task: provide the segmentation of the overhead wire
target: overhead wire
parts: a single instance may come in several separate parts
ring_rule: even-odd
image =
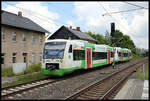
[[[40,14],[27,9],[24,9],[25,8],[18,7],[7,2],[4,2],[9,5],[12,6],[18,9],[24,10],[23,11],[28,11],[32,13],[30,15],[34,16],[38,18],[43,20],[46,21],[46,22],[49,21],[49,23],[51,23],[51,24],[56,24],[57,26],[61,26],[55,23],[50,22],[49,19],[53,20],[54,22],[58,22],[62,24],[68,26],[69,25],[63,22],[58,20],[53,20],[53,19],[47,17]],[[41,18],[37,16],[36,15],[40,15],[41,17],[43,17],[43,18]],[[86,28],[82,27],[82,29],[84,29],[86,31]],[[43,18],[46,18],[46,19],[43,19]],[[48,19],[47,21],[46,19]],[[24,12],[27,13],[27,12]],[[35,14],[37,14],[35,15]],[[34,13],[34,14],[33,14]]]
[[[59,23],[67,25],[67,24],[59,20],[55,20],[49,17],[45,16],[42,15],[36,12],[26,9],[19,7],[16,6],[9,3],[5,2],[6,3],[9,5],[13,6],[19,9],[23,9],[22,10],[31,12],[33,15],[33,13],[41,16],[49,20],[50,19],[55,21]]]
[[[127,10],[123,11],[111,12],[109,14],[113,14],[121,13],[133,11],[143,9],[145,8],[139,8],[135,9]],[[104,16],[109,15],[107,14],[109,13],[106,13],[101,15]]]
[[[102,6],[104,9],[109,15],[109,16],[114,17],[110,14],[109,14],[107,10]],[[122,37],[123,38],[118,41],[118,42],[122,40],[124,38]],[[133,31],[131,30],[130,30],[131,33]],[[128,32],[129,30],[127,28]],[[114,19],[117,21],[115,18]],[[124,28],[126,29],[125,26]],[[137,40],[136,38],[135,40]],[[118,24],[119,24],[119,23],[118,22]],[[121,25],[121,24],[120,23],[120,25]],[[137,47],[137,46],[136,45],[136,47]]]
[[[98,3],[102,6],[100,7],[104,7],[102,8],[107,12],[109,16],[115,19],[117,23],[126,29],[126,28],[119,23],[118,22],[116,19],[117,18],[115,18],[109,13],[108,12],[103,5],[99,2]],[[122,37],[118,42],[122,40],[124,38]]]
[[[126,3],[130,5],[132,5],[138,7],[145,9],[149,9],[148,8],[135,4],[130,3],[126,1],[123,3]]]
[[[56,7],[54,8],[58,9],[63,12],[63,13],[69,16],[70,17],[75,18],[75,17],[66,13],[64,13],[64,9],[63,11],[62,9],[57,7],[53,4],[48,2],[45,2],[51,6]]]

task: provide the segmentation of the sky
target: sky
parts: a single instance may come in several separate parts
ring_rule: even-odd
[[[148,2],[144,1],[145,2],[140,1],[136,2],[135,1],[131,2],[127,2],[109,1],[105,2],[93,1],[95,2],[89,1],[84,2],[78,1],[73,1],[67,2],[69,1],[57,2],[48,1],[46,2],[38,1],[26,2],[28,1],[8,2],[3,1],[1,4],[1,9],[10,12],[17,14],[19,12],[17,11],[22,11],[23,16],[28,18],[30,19],[53,34],[56,31],[63,25],[67,27],[72,26],[74,29],[79,26],[82,32],[86,32],[90,31],[96,34],[100,34],[104,36],[107,30],[110,34],[111,28],[110,23],[114,22],[115,24],[115,29],[117,29],[124,33],[125,35],[129,35],[130,37],[133,41],[136,46],[136,47],[140,48],[149,49],[149,36],[148,25],[149,27],[148,18],[149,8]],[[118,13],[110,14],[106,14],[106,13],[116,12],[120,11],[124,11],[134,9],[139,9],[141,6],[147,8],[147,9],[134,10],[134,11]],[[107,15],[103,16],[102,15],[104,14],[105,14]],[[133,4],[128,4],[131,3]],[[139,6],[134,6],[137,5]]]

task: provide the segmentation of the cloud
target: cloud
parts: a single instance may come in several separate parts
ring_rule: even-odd
[[[58,29],[58,27],[54,22],[54,20],[58,19],[59,17],[58,13],[56,13],[49,11],[47,6],[43,6],[39,3],[41,2],[21,2],[17,3],[17,4],[13,6],[7,5],[7,7],[3,9],[3,10],[17,14],[18,11],[22,11],[22,15],[25,17],[29,18],[30,19],[36,23],[50,32],[52,32],[52,33]],[[14,7],[15,6],[17,7]]]
[[[67,21],[68,26],[70,26],[75,27],[75,26],[73,22],[74,21],[69,21],[71,20]]]
[[[134,42],[137,47],[144,48],[148,49],[148,10],[140,10],[132,12],[115,14],[111,15],[114,17],[106,16],[103,17],[102,14],[104,14],[108,12],[113,12],[126,10],[138,8],[131,5],[129,5],[123,2],[100,2],[100,4],[97,2],[75,2],[74,5],[75,7],[73,11],[78,17],[79,18],[75,21],[79,23],[84,23],[87,29],[91,30],[93,32],[99,33],[104,35],[107,29],[110,33],[110,24],[111,22],[115,22],[115,28],[118,29],[124,33],[124,34],[129,35]],[[107,12],[103,9],[105,8],[107,11]],[[145,3],[147,3],[146,1]],[[140,41],[137,41],[138,40]]]

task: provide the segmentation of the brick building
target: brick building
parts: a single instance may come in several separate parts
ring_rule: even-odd
[[[18,16],[17,14],[9,13],[11,12],[2,11],[1,14],[1,35],[1,49],[2,67],[7,67],[12,66],[13,63],[26,63],[26,65],[35,64],[40,63],[40,62],[42,58],[42,53],[43,47],[45,40],[45,33],[50,33],[38,25],[28,18],[22,16],[22,12],[18,12]]]

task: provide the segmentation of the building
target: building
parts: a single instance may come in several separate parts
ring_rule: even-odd
[[[76,29],[72,29],[72,26],[70,26],[70,28],[63,26],[61,27],[54,33],[49,37],[47,38],[48,40],[53,39],[73,39],[71,40],[76,39],[78,39],[87,41],[91,43],[95,43],[96,45],[97,41],[97,40],[94,39],[90,36],[89,35],[82,32],[81,33],[80,27],[76,27]]]
[[[28,18],[22,16],[22,12],[18,12],[18,16],[17,14],[9,13],[11,12],[2,11],[1,14],[1,35],[1,48],[2,67],[12,67],[12,64],[15,63],[26,63],[26,65],[35,64],[40,63],[40,62],[42,58],[42,53],[43,47],[45,40],[45,33],[48,33],[48,31],[44,29],[34,22]]]

